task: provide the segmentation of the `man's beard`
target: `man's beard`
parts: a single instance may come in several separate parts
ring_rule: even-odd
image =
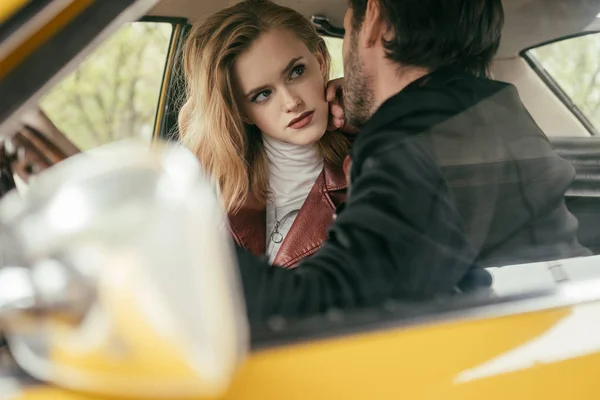
[[[372,79],[365,75],[363,66],[358,56],[358,36],[356,32],[353,32],[350,37],[350,42],[349,51],[344,60],[344,72],[343,101],[346,124],[359,128],[363,126],[368,120],[373,112],[374,96],[372,86]]]

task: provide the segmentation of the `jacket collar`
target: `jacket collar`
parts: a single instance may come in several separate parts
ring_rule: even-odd
[[[357,141],[367,133],[378,130],[393,121],[407,119],[426,110],[431,110],[427,114],[429,119],[433,115],[443,119],[444,113],[434,113],[440,108],[448,107],[455,108],[456,99],[451,95],[452,90],[447,87],[457,81],[478,79],[473,74],[455,66],[446,66],[434,71],[419,78],[410,83],[400,91],[383,102],[361,130]]]
[[[274,260],[273,264],[286,268],[294,267],[300,260],[315,253],[327,237],[327,228],[332,221],[335,210],[340,200],[339,195],[341,191],[345,195],[345,190],[348,186],[342,166],[335,166],[325,163],[323,171],[316,180],[303,205],[284,240]]]
[[[251,253],[258,256],[263,255],[266,250],[265,244],[266,228],[266,210],[265,206],[258,203],[253,197],[249,196],[244,205],[236,212],[228,214],[229,222],[229,228],[237,243]]]
[[[345,175],[342,166],[338,166],[325,162],[324,165],[324,177],[325,189],[329,192],[347,189],[348,183]]]
[[[274,264],[288,268],[293,266],[301,259],[315,252],[326,237],[326,228],[331,221],[336,207],[345,193],[348,184],[342,167],[333,165],[326,162],[322,171],[319,175],[294,221],[275,258]],[[266,250],[266,209],[264,205],[257,205],[255,200],[249,199],[238,212],[229,215],[230,229],[237,243],[255,255],[264,255]]]

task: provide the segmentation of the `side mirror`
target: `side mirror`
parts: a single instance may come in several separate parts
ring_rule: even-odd
[[[146,145],[133,142],[122,142],[77,155],[41,173],[23,197],[12,191],[0,203],[0,320],[12,355],[21,367],[36,378],[60,386],[98,394],[147,398],[220,395],[227,387],[237,367],[248,351],[249,334],[233,250],[226,227],[226,218],[213,185],[203,174],[194,155],[182,148],[171,145],[160,145],[149,151]]]

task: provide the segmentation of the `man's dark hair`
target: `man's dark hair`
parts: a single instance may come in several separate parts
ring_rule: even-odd
[[[388,58],[400,64],[427,68],[433,70],[452,65],[480,74],[485,73],[499,46],[504,19],[503,7],[500,0],[371,0],[379,2],[382,16],[395,33],[394,38],[384,43]],[[348,0],[353,13],[352,27],[355,35],[360,28],[364,19],[368,0]]]

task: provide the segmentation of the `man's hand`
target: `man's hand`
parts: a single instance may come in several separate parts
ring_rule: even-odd
[[[338,129],[348,134],[356,134],[360,130],[345,123],[343,102],[342,97],[342,89],[344,78],[339,78],[330,81],[327,86],[326,91],[326,99],[329,104],[330,110],[329,120],[327,130],[329,131],[338,130]]]

